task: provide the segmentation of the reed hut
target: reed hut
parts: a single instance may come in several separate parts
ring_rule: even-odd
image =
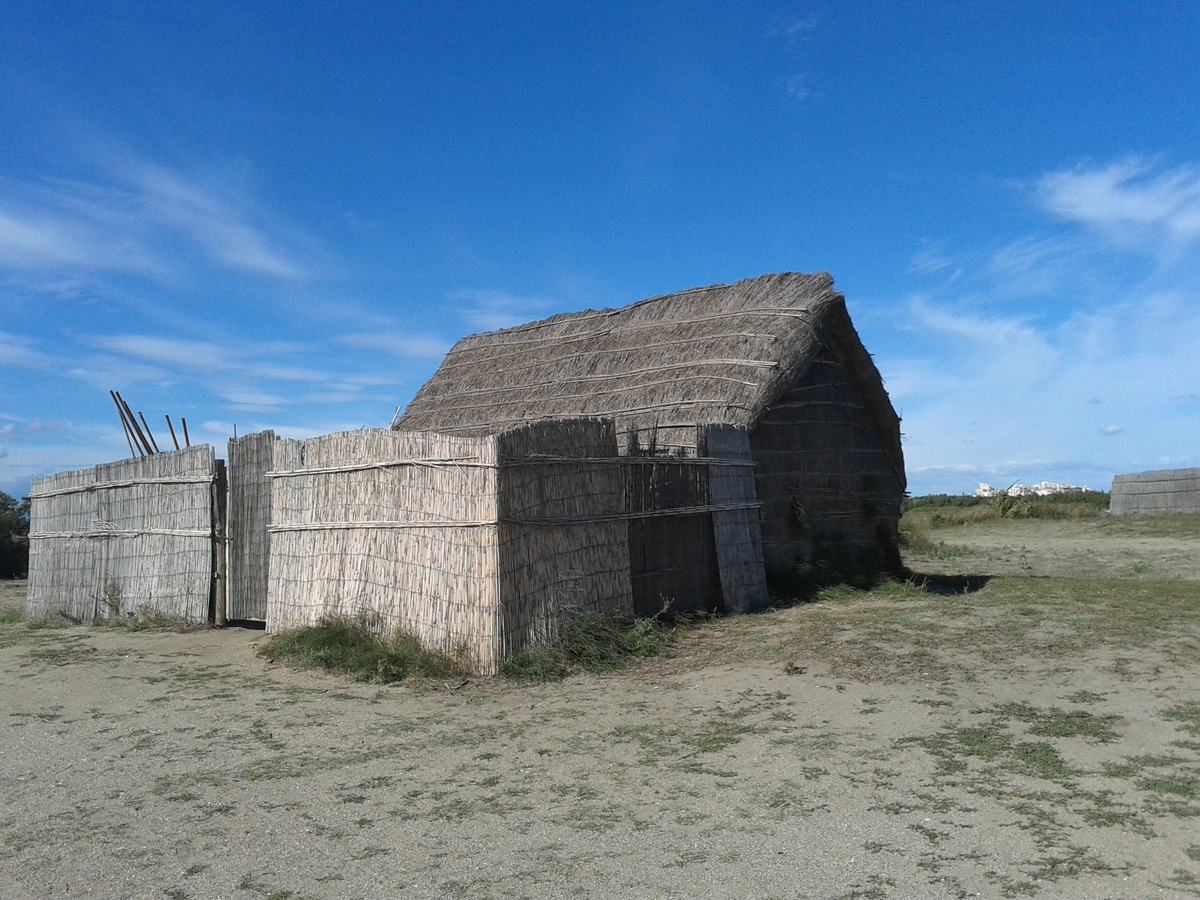
[[[1156,470],[1114,476],[1110,499],[1110,510],[1113,515],[1160,515],[1200,513],[1200,468]]]
[[[620,454],[632,464],[624,487],[634,601],[642,612],[669,598],[679,606],[738,609],[764,596],[753,580],[753,568],[780,584],[821,567],[885,569],[898,567],[897,526],[906,485],[899,421],[875,364],[861,342],[829,273],[781,273],[659,296],[623,308],[562,314],[516,327],[462,338],[392,426],[396,430],[478,438],[546,420],[586,417],[612,420]],[[638,515],[691,507],[691,515]],[[670,460],[692,460],[696,465],[671,465]]]

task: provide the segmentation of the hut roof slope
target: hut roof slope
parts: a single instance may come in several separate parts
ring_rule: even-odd
[[[655,297],[623,308],[569,313],[499,331],[468,336],[458,342],[392,427],[399,429],[468,434],[493,433],[516,425],[552,417],[608,416],[616,418],[622,430],[631,426],[724,423],[751,427],[761,413],[811,361],[826,340],[826,321],[835,309],[845,316],[843,297],[834,291],[831,275],[824,273],[779,273]],[[880,378],[864,352],[874,381]]]

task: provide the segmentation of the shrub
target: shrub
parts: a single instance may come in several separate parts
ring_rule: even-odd
[[[28,541],[30,504],[28,499],[19,501],[0,491],[0,578],[6,579],[27,577],[28,568],[29,546]]]
[[[463,654],[426,649],[414,635],[402,632],[389,636],[381,635],[372,630],[368,621],[361,618],[331,617],[314,626],[303,627],[276,635],[260,648],[259,654],[267,659],[288,661],[304,667],[321,668],[349,676],[357,681],[383,683],[402,681],[412,676],[431,677],[463,676],[469,672]]]
[[[620,669],[633,659],[666,655],[673,630],[658,616],[651,618],[635,618],[619,615],[573,616],[563,628],[560,638],[551,645],[528,647],[514,655],[501,666],[501,675],[519,681],[543,681],[560,679],[576,669],[595,673]]]

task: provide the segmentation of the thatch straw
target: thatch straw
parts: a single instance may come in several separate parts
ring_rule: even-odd
[[[726,423],[752,429],[765,410],[805,372],[820,349],[832,338],[855,373],[855,385],[870,407],[899,472],[903,473],[898,424],[878,373],[850,324],[842,296],[834,292],[829,274],[784,273],[656,297],[624,308],[556,315],[546,320],[461,339],[393,425],[396,429],[479,435],[542,419],[587,416],[614,417],[622,447],[631,431],[657,430],[657,449],[695,452],[695,425]]]

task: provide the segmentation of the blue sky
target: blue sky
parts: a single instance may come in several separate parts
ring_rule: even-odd
[[[0,21],[0,490],[20,495],[34,476],[122,457],[129,452],[106,391],[116,388],[154,424],[186,415],[195,442],[271,427],[293,437],[388,423],[459,336],[568,310],[622,305],[654,294],[782,270],[831,271],[903,417],[911,491],[969,492],[980,482],[1064,480],[1106,489],[1116,472],[1200,464],[1200,7],[1191,4],[603,3],[242,4],[30,3],[6,0]]]

